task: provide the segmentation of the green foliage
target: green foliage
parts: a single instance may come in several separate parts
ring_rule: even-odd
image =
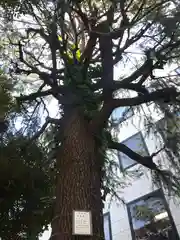
[[[6,7],[10,7],[13,8],[17,6],[18,4],[19,6],[20,1],[18,0],[2,0],[0,1],[0,5],[1,5],[6,8]]]
[[[0,75],[0,118],[5,118],[6,115],[11,111],[12,111],[12,109],[15,105],[13,99],[13,98],[10,93],[11,89],[11,85],[9,81],[6,77],[7,76]]]
[[[33,239],[37,239],[38,234],[42,232],[42,229],[48,225],[51,219],[52,214],[53,192],[54,182],[52,173],[47,163],[47,158],[44,149],[34,143],[29,142],[25,137],[21,136],[13,137],[5,142],[1,142],[0,149],[0,202],[1,208],[0,215],[1,223],[0,227],[1,237],[3,240],[14,239],[14,236],[20,236],[20,239]]]

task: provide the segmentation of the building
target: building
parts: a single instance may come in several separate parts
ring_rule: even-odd
[[[176,201],[160,188],[152,184],[152,179],[150,170],[140,166],[135,162],[123,154],[117,152],[117,161],[119,165],[120,173],[121,174],[121,170],[134,171],[141,169],[139,176],[131,181],[132,184],[123,189],[121,195],[124,198],[125,204],[121,203],[116,200],[112,201],[110,205],[108,197],[104,210],[104,224],[105,240],[161,240],[165,239],[176,240],[180,239],[180,206],[178,201]],[[154,108],[154,103],[149,104],[144,104],[138,113],[131,110],[127,112],[127,109],[117,109],[114,113],[115,117],[123,119],[120,130],[118,134],[118,139],[133,150],[145,155],[151,154],[160,149],[162,142],[157,136],[152,133],[146,134],[144,123],[141,119],[145,111],[148,116],[153,116],[154,122],[158,125],[160,123],[163,128],[162,116],[161,113]],[[155,158],[155,162],[165,163],[165,154],[162,150]],[[162,236],[158,233],[156,233],[161,231]]]

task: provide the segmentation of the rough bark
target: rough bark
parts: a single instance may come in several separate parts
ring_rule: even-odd
[[[95,141],[91,133],[88,129],[88,125],[83,117],[81,117],[79,113],[74,111],[73,114],[69,115],[66,121],[64,132],[64,139],[60,148],[57,159],[57,164],[59,171],[57,179],[57,187],[54,219],[52,223],[52,234],[51,239],[54,240],[85,239],[92,240],[104,239],[103,232],[103,223],[102,206],[100,186],[100,173],[98,165],[97,152]],[[93,232],[93,236],[72,236],[72,214],[73,210],[89,210],[92,212]]]

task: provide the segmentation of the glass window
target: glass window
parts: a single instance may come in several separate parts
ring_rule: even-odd
[[[112,116],[113,121],[116,123],[120,123],[124,121],[133,116],[134,113],[132,108],[124,107],[121,107],[117,108],[113,111]]]
[[[104,234],[105,240],[112,240],[111,226],[110,213],[106,213],[105,215],[104,213]]]
[[[177,233],[173,220],[163,194],[161,190],[158,190],[128,204],[128,210],[129,218],[131,229],[133,240],[175,240],[179,239]]]
[[[179,67],[175,69],[175,72],[178,74],[176,75],[180,75],[180,67]]]
[[[146,145],[142,136],[141,132],[138,133],[132,136],[126,140],[122,142],[124,144],[131,149],[136,152],[143,156],[147,156],[148,155],[148,151]],[[136,161],[135,161],[131,159],[126,155],[120,152],[119,151],[119,155],[120,165],[122,169],[126,169],[136,164]]]

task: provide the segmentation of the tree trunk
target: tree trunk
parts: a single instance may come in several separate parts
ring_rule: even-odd
[[[58,153],[57,162],[59,173],[57,180],[56,200],[54,218],[52,222],[52,233],[51,240],[67,240],[71,239],[82,240],[86,239],[93,240],[104,239],[103,228],[102,202],[101,197],[100,182],[100,172],[98,166],[98,152],[96,148],[95,140],[88,128],[88,124],[85,120],[78,112],[75,112],[66,119],[66,124],[64,130],[64,139]],[[73,210],[90,210],[92,214],[93,232],[93,236],[76,236],[72,235],[72,216]]]

